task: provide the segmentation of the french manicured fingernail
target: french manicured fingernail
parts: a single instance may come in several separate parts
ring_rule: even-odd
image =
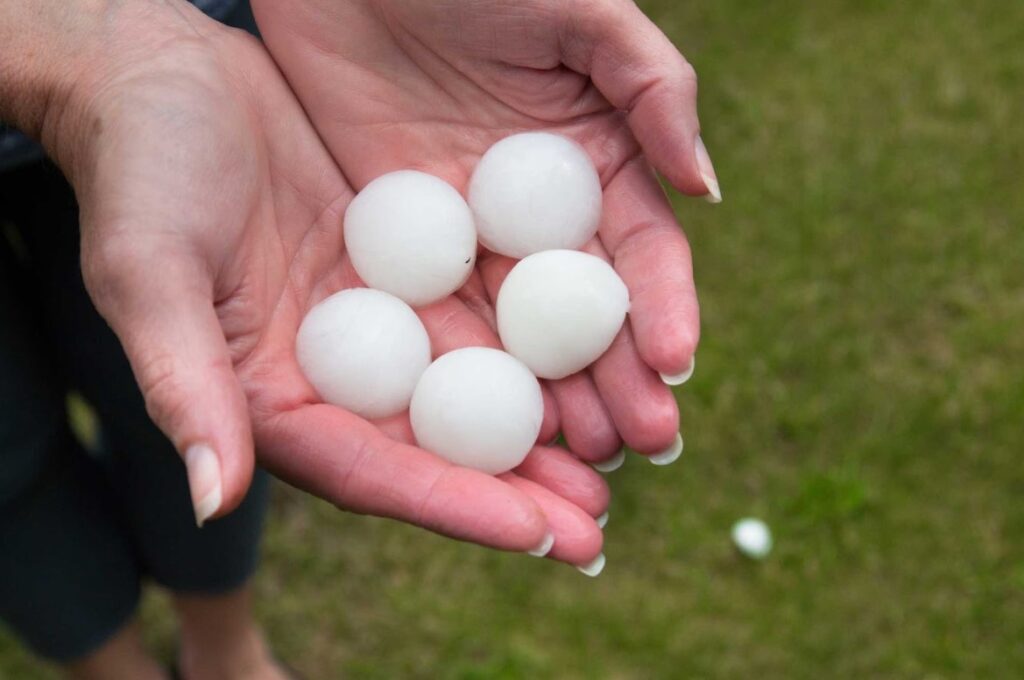
[[[537,557],[543,557],[547,555],[553,547],[555,539],[552,533],[548,532],[540,544],[535,549],[528,551],[528,554]]]
[[[615,471],[623,465],[625,460],[625,450],[621,450],[611,458],[605,461],[594,463],[591,466],[598,471],[604,473],[609,473]]]
[[[709,155],[707,149],[700,136],[698,135],[695,140],[695,153],[697,166],[708,192],[705,198],[710,203],[720,203],[722,200],[722,196],[717,178]]]
[[[595,521],[598,526],[603,529],[606,525],[609,519],[609,513],[605,512],[596,518]]]
[[[222,502],[222,494],[221,473],[219,460],[213,449],[204,444],[195,444],[188,448],[185,455],[185,461],[190,491],[193,503],[197,526],[201,527],[220,507]]]
[[[675,440],[669,448],[662,452],[649,456],[649,460],[653,464],[661,466],[669,465],[677,460],[683,452],[684,444],[683,439],[681,434],[677,433]]]
[[[686,383],[693,375],[695,368],[695,355],[693,355],[687,368],[681,373],[674,375],[660,373],[660,377],[664,383],[670,386],[677,386]]]
[[[600,553],[594,560],[587,564],[577,566],[578,571],[590,577],[595,577],[599,575],[605,567],[606,559],[603,553]]]

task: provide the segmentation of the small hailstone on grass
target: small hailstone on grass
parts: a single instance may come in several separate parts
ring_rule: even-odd
[[[744,518],[735,523],[732,527],[731,534],[733,542],[741,553],[749,558],[759,560],[765,558],[772,550],[773,542],[770,530],[764,522],[755,518]]]
[[[578,143],[564,136],[543,132],[514,134],[496,143],[484,154],[472,175],[468,191],[468,200],[474,214],[481,243],[489,250],[518,259],[543,250],[580,248],[595,235],[600,221],[602,206],[602,188],[599,176],[588,154]]]
[[[417,382],[430,363],[430,342],[425,328],[413,310],[399,299],[385,292],[363,288],[340,291],[310,309],[300,326],[296,341],[296,356],[303,373],[325,402],[344,408],[366,418],[381,418],[397,414],[407,408]]]
[[[471,211],[459,192],[439,178],[418,171],[404,170],[386,174],[370,182],[351,202],[344,217],[344,236],[346,249],[355,270],[368,286],[393,294],[413,306],[424,306],[448,296],[463,285],[473,270],[477,246],[477,236]]]

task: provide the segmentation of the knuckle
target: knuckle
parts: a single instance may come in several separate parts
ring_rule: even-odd
[[[101,311],[127,287],[129,257],[123,239],[113,238],[104,239],[88,238],[83,242],[82,263],[82,274],[86,288]]]
[[[697,83],[697,70],[693,68],[692,64],[684,58],[682,58],[679,68],[679,76],[683,81],[693,83],[694,87]]]
[[[694,66],[684,58],[680,57],[679,73],[678,76],[682,83],[691,87],[695,90],[697,88],[698,80],[698,75]]]
[[[152,420],[160,426],[172,430],[185,419],[189,402],[187,389],[180,363],[174,356],[166,354],[159,354],[142,359],[138,364],[137,379],[144,398],[147,412]]]

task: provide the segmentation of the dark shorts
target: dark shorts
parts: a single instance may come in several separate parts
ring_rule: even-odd
[[[242,586],[255,570],[268,492],[268,476],[258,471],[246,500],[234,513],[199,530],[195,525],[184,467],[173,447],[147,417],[143,402],[119,343],[90,303],[81,279],[78,244],[78,213],[73,194],[57,168],[45,161],[36,161],[0,175],[0,618],[38,654],[62,662],[90,653],[124,625],[136,608],[143,578],[179,592],[220,593]],[[96,445],[87,451],[70,432],[65,399],[72,389],[84,397],[96,412],[101,426]]]

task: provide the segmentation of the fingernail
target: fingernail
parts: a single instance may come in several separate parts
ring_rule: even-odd
[[[187,449],[185,457],[189,486],[194,508],[197,526],[201,527],[221,506],[222,496],[220,462],[212,448],[204,444],[195,444]]]
[[[551,532],[547,532],[541,543],[534,549],[528,551],[528,554],[537,557],[543,557],[547,555],[553,547],[555,539]]]
[[[650,462],[655,465],[662,466],[668,465],[676,461],[683,452],[684,444],[681,434],[677,433],[675,440],[669,448],[662,452],[649,456]]]
[[[578,571],[590,577],[596,577],[601,573],[604,568],[607,560],[602,552],[592,561],[585,565],[581,565],[576,567]]]
[[[664,383],[670,386],[676,386],[681,385],[688,381],[693,375],[695,368],[695,355],[693,355],[687,368],[681,373],[674,375],[660,373],[660,377]]]
[[[594,463],[591,466],[598,471],[604,473],[609,473],[615,471],[623,465],[625,460],[625,450],[621,450],[611,458],[605,461]]]
[[[695,140],[695,153],[697,165],[708,192],[705,198],[708,202],[716,204],[722,202],[722,196],[715,172],[709,154],[699,134]]]
[[[606,525],[608,521],[609,517],[609,513],[605,512],[596,518],[595,521],[598,526],[603,529]]]

